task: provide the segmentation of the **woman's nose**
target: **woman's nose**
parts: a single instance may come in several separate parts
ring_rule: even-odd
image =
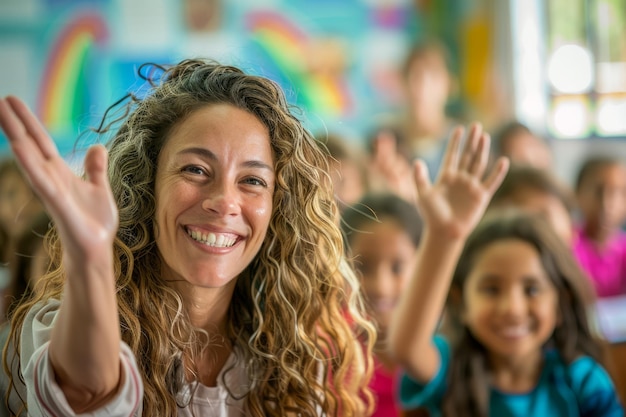
[[[205,197],[202,206],[205,210],[224,216],[240,214],[240,206],[239,193],[236,184],[232,184],[221,182],[219,183],[214,183],[209,191],[209,195]]]

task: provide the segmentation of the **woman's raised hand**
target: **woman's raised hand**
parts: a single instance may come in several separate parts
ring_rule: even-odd
[[[85,179],[78,176],[73,172],[60,155],[53,141],[40,123],[24,103],[17,98],[9,96],[0,100],[0,125],[8,138],[12,150],[23,171],[57,227],[66,254],[70,254],[70,258],[80,262],[96,258],[102,254],[110,253],[118,225],[118,213],[107,177],[107,151],[102,145],[93,146],[88,151],[84,161]]]
[[[481,124],[473,123],[470,128],[461,153],[461,143],[465,130],[461,127],[456,128],[453,132],[445,154],[443,162],[435,182],[431,183],[426,165],[421,160],[415,164],[415,178],[418,195],[418,207],[428,226],[435,234],[443,233],[451,237],[466,237],[473,229],[481,218],[493,194],[501,183],[508,169],[508,161],[505,157],[497,161],[491,173],[485,176],[489,153],[490,139],[488,134],[483,132]]]

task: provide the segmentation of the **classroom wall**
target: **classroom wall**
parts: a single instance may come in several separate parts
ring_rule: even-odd
[[[381,119],[402,107],[400,84],[396,71],[412,41],[431,36],[441,38],[451,51],[451,62],[456,82],[449,110],[461,120],[479,119],[490,129],[515,114],[508,1],[494,0],[89,0],[0,0],[0,95],[14,94],[24,98],[42,120],[64,153],[83,148],[97,138],[88,129],[97,125],[108,106],[129,92],[141,93],[146,84],[137,75],[138,66],[147,62],[166,64],[188,57],[210,57],[274,79],[284,87],[289,101],[301,109],[301,117],[309,129],[334,131],[355,142],[362,142],[371,128]],[[569,181],[582,157],[592,151],[625,154],[626,148],[620,140],[554,140],[556,172]],[[0,155],[9,151],[7,142],[0,132]]]
[[[172,63],[188,57],[209,57],[272,78],[285,88],[289,101],[303,109],[303,118],[312,129],[325,128],[344,130],[348,136],[354,137],[364,130],[373,115],[397,105],[397,83],[392,74],[409,44],[420,30],[420,12],[410,0],[383,1],[365,0],[228,0],[1,0],[0,8],[0,95],[15,94],[21,96],[33,107],[64,151],[70,150],[80,132],[97,123],[107,106],[128,92],[140,90],[143,82],[137,75],[137,68],[144,62]],[[6,151],[6,138],[0,149]]]

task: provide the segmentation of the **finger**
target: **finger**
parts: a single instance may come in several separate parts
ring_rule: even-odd
[[[482,178],[488,163],[489,157],[490,141],[491,139],[489,133],[483,133],[479,138],[476,151],[473,159],[468,169],[469,173],[480,178]]]
[[[490,195],[493,195],[502,182],[508,170],[510,163],[507,157],[500,157],[497,161],[492,171],[483,182],[484,185]]]
[[[23,125],[6,99],[0,99],[0,125],[5,133],[11,145],[12,150],[27,180],[37,189],[37,184],[42,184],[45,180],[46,176],[40,172],[42,164],[41,152],[37,151]]]
[[[432,184],[429,177],[428,166],[421,160],[417,160],[414,164],[414,175],[418,196],[426,192],[431,188]]]
[[[22,124],[22,131],[25,131],[34,140],[44,157],[47,159],[59,155],[55,144],[37,118],[30,110],[26,104],[16,97],[8,96],[6,101]]]
[[[395,138],[391,135],[384,132],[381,132],[378,136],[375,143],[375,154],[374,156],[377,161],[384,163],[391,161],[394,158],[397,151]]]
[[[459,165],[459,170],[469,171],[476,157],[477,151],[479,147],[480,143],[482,129],[481,125],[477,123],[473,123],[470,128],[470,130],[462,153],[461,158]]]
[[[89,148],[85,157],[84,167],[87,180],[97,185],[101,185],[108,186],[109,184],[107,173],[107,165],[108,155],[105,147],[101,145],[94,145]]]
[[[464,128],[461,126],[459,126],[454,129],[452,133],[443,159],[442,168],[440,169],[440,173],[446,170],[456,170],[458,165],[458,156],[460,144],[464,132]]]
[[[14,110],[6,99],[0,99],[0,124],[8,139],[12,146],[15,142],[19,142],[23,140],[27,134],[24,128]]]

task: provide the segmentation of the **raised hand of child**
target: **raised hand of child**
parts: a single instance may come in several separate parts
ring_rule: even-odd
[[[0,125],[7,136],[14,154],[34,190],[40,198],[57,227],[66,254],[70,254],[69,261],[81,262],[96,259],[107,253],[111,253],[113,240],[117,231],[118,223],[118,214],[107,176],[107,154],[105,148],[99,145],[89,149],[84,162],[86,178],[81,178],[74,173],[59,154],[54,143],[38,120],[23,102],[14,97],[0,98]],[[111,262],[110,258],[105,260]]]
[[[371,169],[374,182],[379,179],[383,182],[379,186],[387,190],[390,190],[410,202],[416,202],[416,188],[413,181],[407,181],[407,176],[411,175],[411,167],[409,162],[398,153],[396,139],[390,131],[382,130],[375,138],[371,163]]]
[[[491,197],[502,181],[508,168],[508,161],[504,158],[498,160],[491,173],[485,177],[485,172],[488,160],[490,140],[489,135],[483,131],[481,124],[475,123],[471,126],[461,152],[461,146],[464,130],[461,126],[453,131],[440,171],[435,182],[431,184],[427,167],[421,160],[415,164],[415,178],[418,195],[418,204],[420,211],[432,233],[443,234],[455,238],[464,238],[471,232],[482,216]]]

